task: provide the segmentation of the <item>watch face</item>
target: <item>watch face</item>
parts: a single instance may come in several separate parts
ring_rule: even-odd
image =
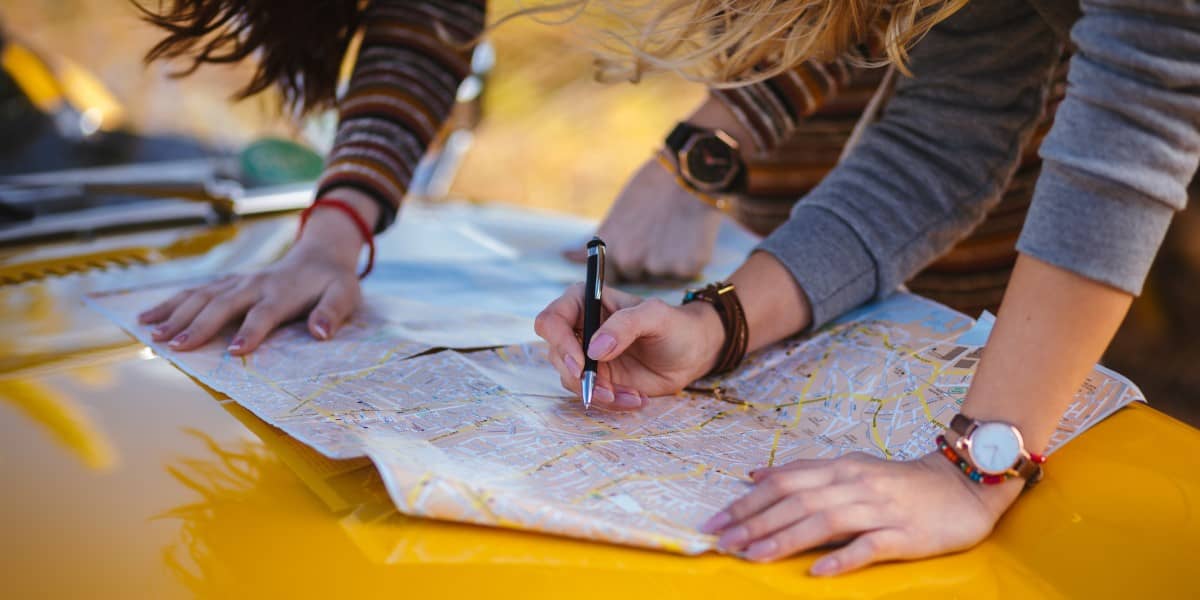
[[[1013,427],[1007,424],[998,422],[987,422],[979,425],[970,435],[969,453],[972,461],[978,470],[986,474],[1001,474],[1012,468],[1017,462],[1020,456],[1022,443],[1019,435]]]
[[[693,182],[707,188],[722,188],[728,185],[736,175],[740,163],[736,149],[716,135],[704,135],[693,138],[684,148],[683,156],[685,172]]]

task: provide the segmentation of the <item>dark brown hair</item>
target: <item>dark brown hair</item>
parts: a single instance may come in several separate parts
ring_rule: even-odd
[[[170,0],[166,9],[160,0],[157,12],[148,9],[135,0],[131,0],[147,21],[167,31],[167,36],[153,47],[144,58],[147,63],[160,59],[189,58],[192,63],[172,76],[185,77],[205,64],[232,64],[253,56],[258,62],[251,81],[233,95],[237,99],[245,99],[278,83],[287,107],[303,112],[333,105],[340,67],[351,40],[359,25],[362,9],[360,0]]]

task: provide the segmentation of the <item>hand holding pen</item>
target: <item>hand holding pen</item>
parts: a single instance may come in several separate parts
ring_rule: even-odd
[[[588,280],[571,287],[539,314],[534,329],[550,344],[549,357],[565,388],[585,399],[585,406],[621,410],[639,409],[649,401],[649,396],[672,395],[711,370],[724,338],[724,329],[718,315],[708,303],[696,302],[683,306],[670,305],[656,298],[646,299],[603,285],[603,242],[597,239],[588,244],[590,253],[595,246],[594,257],[589,256]]]
[[[587,267],[585,285],[583,292],[584,319],[582,334],[582,347],[585,355],[581,381],[581,394],[585,411],[589,409],[592,401],[597,373],[597,361],[588,352],[591,340],[600,326],[605,272],[606,244],[598,237],[594,237],[587,245]]]

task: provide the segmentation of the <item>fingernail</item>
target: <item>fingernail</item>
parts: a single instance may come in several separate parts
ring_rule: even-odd
[[[595,386],[593,394],[593,400],[602,404],[606,404],[610,405],[614,404],[615,399],[612,391],[607,388],[600,386]]]
[[[184,332],[174,337],[168,344],[169,347],[176,348],[182,345],[187,341],[189,337],[188,333]]]
[[[717,544],[719,548],[727,550],[736,550],[741,548],[745,543],[749,541],[749,531],[743,526],[738,526],[724,533],[719,539]]]
[[[774,555],[778,549],[778,543],[771,539],[757,541],[747,549],[744,555],[748,560],[761,560]]]
[[[699,528],[702,533],[711,534],[721,530],[732,522],[732,517],[727,511],[721,511],[712,517]]]
[[[748,477],[752,478],[750,479],[755,479],[760,471],[756,470],[752,470],[748,472]]]
[[[235,352],[241,350],[245,343],[245,340],[243,336],[237,336],[231,343],[228,347],[228,351]]]
[[[160,338],[165,334],[167,330],[165,326],[159,326],[151,329],[151,334],[153,338]]]
[[[581,370],[577,362],[569,355],[564,355],[563,360],[564,365],[570,370],[575,377],[581,376]]]
[[[588,356],[595,360],[598,360],[610,352],[616,346],[616,341],[610,334],[604,333],[598,335],[591,340],[588,351]]]
[[[616,395],[614,402],[614,407],[624,409],[631,409],[640,407],[643,404],[641,398],[638,394],[626,392],[621,392]]]
[[[327,319],[323,317],[318,317],[313,324],[314,331],[319,339],[323,340],[327,340],[329,336],[330,325]]]
[[[825,556],[814,563],[810,570],[811,575],[823,576],[830,575],[836,572],[838,568],[838,564],[837,559],[831,556]]]

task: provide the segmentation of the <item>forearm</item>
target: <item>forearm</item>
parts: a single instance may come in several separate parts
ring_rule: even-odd
[[[854,148],[793,210],[791,218],[772,233],[759,248],[778,257],[808,294],[812,306],[813,324],[818,327],[869,299],[885,296],[963,237],[999,198],[1043,109],[1043,91],[1059,52],[1059,45],[1039,15],[1021,0],[970,4],[935,28],[913,50],[911,67],[916,77],[900,80],[880,120],[867,128]]]
[[[378,207],[375,230],[380,232],[392,222],[421,157],[435,139],[453,109],[457,88],[470,71],[470,51],[457,44],[469,42],[483,29],[484,5],[482,1],[433,2],[426,0],[374,0],[365,13],[363,39],[345,95],[340,99],[338,132],[318,187],[318,196],[324,196],[336,189],[351,188],[374,200]]]
[[[1009,421],[1019,428],[1030,451],[1040,453],[1044,450],[1058,422],[1077,390],[1109,344],[1133,300],[1130,294],[1083,277],[1023,254],[1018,261],[979,368],[963,406],[963,412],[976,419]]]
[[[774,257],[766,253],[755,251],[729,279],[734,284],[747,319],[749,334],[748,351],[754,351],[790,336],[807,328],[811,320],[811,312],[807,297],[791,276],[787,268]]]

